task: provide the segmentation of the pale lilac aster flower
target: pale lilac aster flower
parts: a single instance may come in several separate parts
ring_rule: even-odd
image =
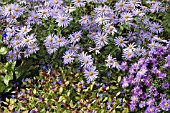
[[[94,40],[97,46],[102,47],[108,44],[108,41],[107,34],[106,34],[102,32],[97,32],[97,35],[96,35]]]
[[[38,45],[35,43],[28,46],[28,47],[30,54],[36,53],[39,49]]]
[[[24,36],[24,35],[28,34],[28,31],[29,33],[32,29],[31,26],[25,26],[21,27],[21,29],[18,29],[20,35]]]
[[[85,7],[85,5],[86,1],[84,0],[75,0],[71,1],[73,2],[75,6],[80,7]]]
[[[87,53],[82,52],[78,57],[79,61],[81,62],[81,66],[84,66],[84,68],[89,67],[93,64],[93,60],[91,56],[92,55],[87,55]]]
[[[134,111],[136,108],[136,103],[132,103],[131,105],[130,103],[130,111]]]
[[[66,64],[72,63],[74,59],[74,57],[73,59],[74,53],[69,51],[67,51],[63,54],[65,55],[62,57],[64,59],[63,63]]]
[[[111,12],[111,8],[106,5],[102,6],[101,5],[96,8],[94,8],[94,12],[97,14],[104,15],[106,16],[107,15]]]
[[[105,25],[104,26],[103,28],[106,33],[114,35],[117,31],[117,30],[114,26],[113,24],[109,23]]]
[[[69,35],[70,41],[72,43],[74,43],[79,42],[82,35],[82,31],[79,31],[75,32],[73,34]]]
[[[58,26],[65,27],[67,27],[69,24],[73,19],[70,15],[71,14],[66,13],[68,14],[64,13],[59,13],[57,18],[56,19],[57,24],[58,22]]]
[[[35,35],[33,34],[29,35],[24,37],[22,37],[22,41],[23,45],[28,46],[32,44],[36,41]]]
[[[121,21],[120,19],[121,22],[124,21],[126,22],[127,21],[133,20],[133,16],[132,13],[131,13],[123,12],[125,13],[121,13]]]
[[[92,81],[93,81],[97,78],[99,77],[97,76],[99,73],[97,69],[96,71],[96,66],[89,66],[91,67],[86,67],[84,70],[84,75],[87,79],[87,80],[91,82]]]
[[[14,54],[12,50],[8,52],[7,58],[9,62],[15,61],[17,58],[16,54]]]
[[[145,101],[141,101],[139,105],[140,108],[144,108],[146,105]]]
[[[120,1],[116,2],[115,6],[115,10],[117,11],[121,11],[120,12],[124,10],[125,8],[125,2],[122,0],[118,0]]]
[[[107,60],[104,60],[107,62],[106,66],[110,68],[112,67],[115,59],[114,60],[110,54],[109,54],[107,58]]]
[[[164,29],[162,27],[159,23],[154,22],[153,24],[150,24],[150,28],[149,26],[150,31],[157,34],[163,32]]]
[[[30,57],[31,53],[30,53],[29,49],[26,49],[24,52],[24,57],[26,58]]]
[[[79,23],[82,25],[85,24],[89,24],[90,22],[90,16],[89,15],[85,15],[83,16],[82,16],[80,20],[79,19]]]
[[[150,10],[152,13],[157,12],[160,10],[162,3],[160,2],[155,2],[154,5],[153,3],[150,9]]]
[[[118,46],[124,48],[122,47],[126,47],[126,45],[127,41],[125,41],[126,39],[124,37],[121,36],[115,37],[114,41],[116,46],[117,44]]]
[[[50,16],[50,12],[48,8],[39,8],[38,11],[40,17],[44,18],[48,18]]]
[[[81,47],[77,44],[75,45],[73,44],[69,46],[69,50],[68,51],[75,53],[77,53],[80,48]]]
[[[88,48],[89,52],[95,51],[95,53],[97,56],[100,52],[101,47],[96,46],[95,48],[90,47]]]
[[[103,15],[97,15],[96,20],[95,18],[95,22],[99,24],[99,25],[106,24],[110,21],[109,18]]]

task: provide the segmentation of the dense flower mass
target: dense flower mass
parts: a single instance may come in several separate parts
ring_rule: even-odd
[[[7,4],[0,7],[0,15],[4,20],[4,26],[2,38],[2,44],[8,48],[7,59],[10,63],[20,60],[31,59],[39,59],[39,63],[46,64],[50,64],[49,68],[43,67],[40,71],[46,76],[40,80],[34,76],[37,89],[28,81],[23,79],[24,85],[30,85],[34,90],[28,88],[23,92],[18,89],[15,96],[21,100],[22,107],[20,112],[22,112],[23,103],[29,102],[29,98],[33,95],[37,101],[41,103],[40,107],[30,105],[28,108],[30,109],[29,113],[38,112],[42,107],[42,101],[46,105],[44,109],[47,111],[54,112],[52,109],[58,109],[58,107],[55,108],[52,104],[57,105],[54,101],[56,102],[68,110],[72,109],[76,112],[81,109],[87,108],[85,112],[96,113],[94,106],[105,110],[101,112],[113,112],[119,109],[120,111],[127,112],[125,108],[128,108],[128,110],[136,112],[141,111],[145,113],[160,113],[165,111],[170,112],[170,98],[167,94],[170,86],[170,70],[170,40],[163,37],[164,28],[159,20],[161,17],[158,13],[164,13],[170,6],[162,2],[146,0],[144,4],[142,0],[121,0],[117,1],[107,0],[24,0],[18,0],[15,2]],[[46,94],[40,94],[35,91],[43,88],[43,92],[52,92],[53,96],[45,97]],[[63,87],[68,88],[70,93],[74,94],[70,95]],[[47,86],[39,86],[39,82],[42,85],[47,83]],[[62,76],[55,70],[59,70],[63,75]],[[76,100],[72,100],[68,96],[72,96]],[[52,103],[48,102],[48,98],[52,100]],[[64,73],[63,69],[68,71]],[[15,110],[21,109],[16,107]],[[158,19],[154,18],[158,15]],[[89,94],[85,95],[87,91]],[[122,98],[117,98],[119,96]]]

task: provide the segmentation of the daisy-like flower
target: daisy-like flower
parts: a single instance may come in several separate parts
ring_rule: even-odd
[[[74,53],[69,51],[67,51],[63,54],[65,55],[62,57],[64,59],[63,63],[66,64],[72,63],[74,59],[73,57]]]
[[[28,25],[31,24],[29,25],[34,24],[38,24],[38,25],[42,23],[40,19],[40,14],[36,13],[38,12],[33,11],[32,10],[29,14],[28,18],[26,22]]]
[[[128,46],[123,50],[128,51],[135,51],[136,50],[135,46],[136,47],[135,43],[130,43],[132,44],[128,44]]]
[[[146,50],[142,47],[137,47],[135,51],[135,52],[138,56],[142,56],[146,54]]]
[[[73,2],[75,6],[80,7],[84,7],[86,2],[85,0],[74,0],[71,2]]]
[[[14,35],[16,32],[16,27],[13,26],[12,28],[8,27],[5,29],[5,31],[8,37],[9,35],[10,37]]]
[[[125,21],[129,21],[133,20],[133,16],[132,13],[124,12],[125,13],[121,13],[121,19],[119,20],[124,21],[127,22]]]
[[[67,27],[69,24],[73,19],[67,12],[67,14],[65,13],[59,13],[56,19],[56,21],[58,24],[58,26],[65,27]]]
[[[159,105],[162,110],[169,111],[170,109],[170,100],[162,99]]]
[[[75,53],[77,53],[80,48],[81,47],[77,44],[75,45],[73,44],[69,46],[69,50],[68,51]]]
[[[120,12],[124,10],[125,8],[125,2],[122,0],[118,1],[120,2],[116,2],[115,6],[115,10],[117,11],[121,11]]]
[[[110,7],[106,6],[108,5],[101,6],[100,4],[100,6],[94,9],[94,12],[101,15],[108,15],[111,11]]]
[[[92,55],[87,55],[87,53],[82,52],[78,57],[79,61],[81,62],[81,66],[84,66],[84,68],[92,66],[93,62],[93,60],[91,56]]]
[[[35,35],[33,34],[26,36],[22,38],[22,41],[23,45],[28,46],[32,44],[36,41]]]
[[[127,39],[123,38],[125,37],[119,36],[114,39],[115,45],[119,45],[117,46],[124,48],[122,47],[126,47],[127,40],[126,42],[125,40]]]
[[[109,18],[104,15],[97,15],[96,20],[95,18],[95,22],[99,24],[100,25],[108,23],[110,21]]]
[[[18,29],[20,35],[24,36],[25,35],[33,29],[29,26],[24,26],[22,27],[20,28],[22,29]]]
[[[134,95],[131,97],[132,104],[133,103],[137,103],[139,99],[138,96]]]
[[[69,36],[69,37],[71,41],[70,42],[74,44],[75,43],[80,41],[80,37],[82,36],[82,32],[80,31],[78,31],[70,35]]]
[[[50,10],[47,8],[39,8],[38,11],[40,17],[44,18],[48,18],[50,15]]]
[[[79,19],[79,23],[82,25],[91,23],[90,22],[90,16],[89,15],[86,15],[82,16],[80,20]]]
[[[105,25],[104,26],[103,28],[106,33],[114,35],[117,31],[117,29],[112,25],[114,24],[109,23]]]
[[[24,57],[26,58],[30,57],[31,54],[29,49],[26,49],[24,52]]]
[[[110,68],[113,66],[114,60],[110,54],[109,54],[107,58],[107,60],[104,60],[107,62],[106,66]]]
[[[93,81],[97,78],[99,77],[97,76],[99,73],[97,69],[96,71],[96,66],[89,66],[91,67],[86,67],[84,70],[84,75],[87,79],[87,80],[91,82],[92,81]]]
[[[33,44],[28,46],[28,48],[30,52],[30,54],[36,53],[39,49],[38,45],[35,43]]]
[[[127,50],[123,49],[123,57],[125,57],[126,59],[130,59],[134,57],[135,57],[135,55],[133,51],[129,50]]]
[[[89,50],[88,48],[89,52],[95,51],[95,53],[96,55],[100,53],[100,51],[101,47],[98,47],[98,46],[94,48],[90,47],[89,46]]]
[[[154,22],[154,23],[150,25],[149,29],[152,31],[150,32],[157,33],[157,34],[163,32],[164,29],[162,27],[159,23]]]
[[[17,59],[16,54],[14,54],[12,50],[8,52],[7,58],[9,62],[15,61]]]
[[[150,10],[152,13],[157,12],[161,9],[161,4],[162,6],[161,2],[155,2],[154,5],[153,3],[150,9]]]
[[[96,35],[94,40],[97,46],[102,47],[108,44],[108,41],[107,34],[106,34],[102,32],[97,32],[97,35]]]
[[[58,47],[62,47],[67,45],[69,42],[66,38],[65,40],[65,37],[55,36],[54,39],[55,37],[56,45],[58,45]]]

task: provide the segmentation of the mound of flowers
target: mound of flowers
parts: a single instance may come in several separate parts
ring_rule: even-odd
[[[1,66],[3,75],[0,84],[8,89],[1,88],[1,92],[5,94],[10,91],[9,97],[5,97],[0,103],[3,112],[27,112],[31,113],[38,112],[65,112],[63,113],[76,112],[102,113],[109,112],[122,112],[126,113],[130,112],[161,113],[170,111],[170,98],[169,94],[170,76],[170,40],[164,35],[165,31],[161,20],[170,6],[165,2],[154,1],[128,0],[113,1],[111,0],[24,0],[17,0],[14,2],[8,2],[3,4],[0,8],[3,31],[0,52],[2,59],[6,62],[5,66]]]

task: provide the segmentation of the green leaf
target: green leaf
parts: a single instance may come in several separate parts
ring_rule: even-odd
[[[0,93],[4,91],[5,87],[5,85],[1,80],[0,82]]]
[[[4,78],[4,82],[8,87],[9,81],[13,79],[13,76],[9,75],[6,75]]]
[[[60,87],[59,91],[60,95],[63,91],[63,87]]]
[[[119,76],[117,80],[118,84],[121,80],[121,76]]]
[[[119,89],[115,86],[111,86],[111,89],[116,90],[114,89]]]

